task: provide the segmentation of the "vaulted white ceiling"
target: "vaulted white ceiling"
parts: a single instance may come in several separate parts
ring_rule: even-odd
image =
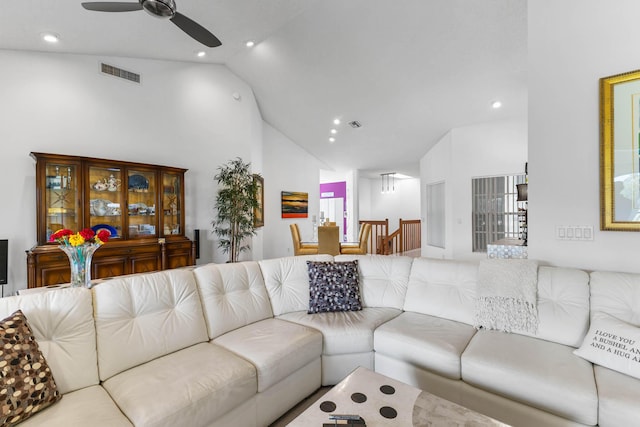
[[[109,13],[91,12],[82,8],[79,1],[3,0],[0,15],[0,48],[223,63],[240,76],[253,88],[263,117],[267,122],[320,159],[332,170],[360,169],[364,175],[395,171],[417,176],[418,160],[451,128],[511,118],[525,119],[527,108],[527,37],[526,0],[176,0],[180,12],[212,31],[224,44],[219,48],[206,48],[187,36],[169,21],[154,18],[143,12]],[[55,46],[45,45],[40,36],[44,32],[55,32],[62,38]],[[490,107],[493,100],[501,100],[503,107],[497,110]],[[358,120],[363,126],[354,130],[346,122]],[[336,128],[335,142],[329,142],[331,128]],[[194,57],[198,50],[207,51],[204,58]],[[249,49],[244,44],[253,39],[257,44]],[[334,118],[342,119],[339,126],[332,125]]]

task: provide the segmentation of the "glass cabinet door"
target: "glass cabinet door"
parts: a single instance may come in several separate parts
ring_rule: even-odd
[[[181,197],[181,175],[167,172],[162,172],[162,187],[163,231],[164,235],[176,235],[184,233],[181,229],[182,214]]]
[[[69,229],[75,232],[82,223],[81,215],[82,213],[80,202],[80,184],[78,179],[80,168],[78,164],[59,162],[51,162],[45,163],[45,182],[44,191],[46,240],[48,241],[52,234],[61,229]]]
[[[128,238],[136,238],[157,236],[156,223],[156,203],[157,199],[156,184],[156,171],[132,170],[128,170],[127,182],[128,184],[127,195],[128,217]]]
[[[122,170],[118,168],[95,166],[90,166],[88,170],[89,172],[89,193],[90,197],[89,204],[89,225],[96,233],[102,229],[107,229],[111,234],[111,238],[123,237],[123,221],[122,208],[123,204],[122,195]]]

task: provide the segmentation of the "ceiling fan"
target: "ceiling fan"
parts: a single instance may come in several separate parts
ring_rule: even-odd
[[[206,29],[199,24],[182,14],[176,11],[176,5],[174,0],[139,0],[138,3],[130,2],[83,2],[82,5],[86,10],[105,12],[126,12],[144,10],[154,16],[161,18],[167,18],[191,37],[201,43],[209,47],[217,47],[222,44],[219,39]]]

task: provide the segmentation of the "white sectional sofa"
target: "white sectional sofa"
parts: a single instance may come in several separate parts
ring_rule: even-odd
[[[508,333],[474,328],[473,316],[479,263],[402,257],[317,255],[218,265],[210,264],[193,268],[119,277],[95,285],[92,289],[56,289],[0,299],[0,319],[20,309],[24,312],[64,398],[23,422],[23,426],[266,426],[322,385],[334,385],[359,365],[414,385],[515,426],[567,426],[578,425],[631,426],[640,421],[640,380],[593,364],[572,353],[583,342],[593,311],[606,312],[634,325],[640,324],[640,275],[602,272],[540,266],[538,270],[538,305],[539,326],[536,333]],[[358,261],[362,306],[360,311],[308,314],[309,300],[307,261]]]

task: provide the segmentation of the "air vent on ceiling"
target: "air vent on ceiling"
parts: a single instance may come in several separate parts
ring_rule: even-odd
[[[117,67],[102,63],[101,64],[101,70],[103,73],[131,81],[136,83],[140,83],[140,75]]]
[[[352,128],[359,128],[363,125],[361,123],[356,120],[355,120],[348,123]]]

